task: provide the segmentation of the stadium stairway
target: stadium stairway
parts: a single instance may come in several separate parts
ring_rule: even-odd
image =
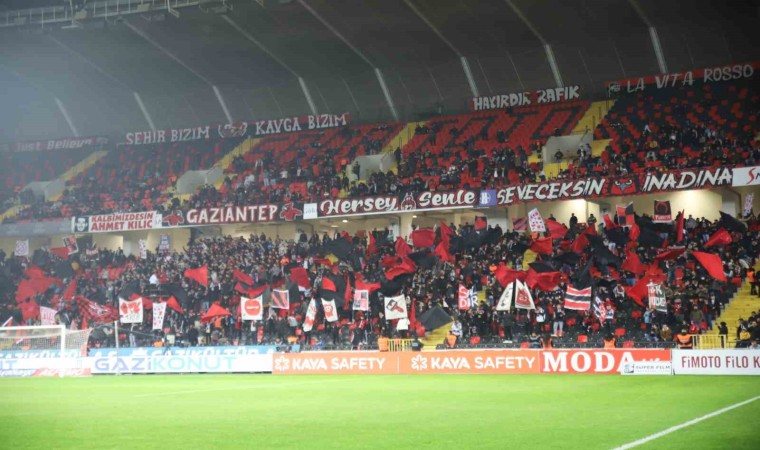
[[[598,124],[602,121],[614,104],[616,100],[606,100],[604,101],[598,101],[591,104],[574,128],[571,133],[574,134],[583,133],[587,131],[592,133]]]
[[[424,344],[423,350],[435,350],[436,346],[443,343],[446,336],[451,326],[452,321],[434,330],[427,332],[425,337],[419,340]]]
[[[708,331],[706,335],[718,335],[719,333],[716,325],[721,322],[725,322],[729,330],[728,338],[731,343],[736,339],[736,329],[739,319],[747,319],[753,311],[760,309],[760,297],[750,294],[751,290],[750,284],[746,280],[733,299],[729,303],[718,318],[714,322],[713,329]],[[755,267],[756,271],[760,266],[760,262]]]
[[[412,138],[415,134],[416,127],[423,125],[428,122],[421,121],[423,122],[409,122],[384,146],[380,153],[393,153],[398,148],[403,148]],[[398,167],[394,164],[389,170],[395,174],[398,174]]]

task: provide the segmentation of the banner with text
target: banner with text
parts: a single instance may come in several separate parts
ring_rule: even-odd
[[[186,128],[129,132],[125,134],[124,143],[128,145],[146,145],[160,143],[168,143],[225,138],[259,137],[274,134],[296,132],[306,130],[316,130],[346,126],[350,124],[350,116],[347,112],[342,114],[321,114],[262,120],[220,125],[209,125]]]
[[[576,85],[562,87],[543,89],[538,90],[488,96],[472,97],[470,106],[472,111],[479,111],[495,109],[501,109],[539,104],[546,104],[581,99],[581,87]]]
[[[75,233],[88,233],[141,230],[161,228],[162,224],[162,215],[155,211],[148,211],[144,212],[124,213],[115,213],[102,215],[73,217],[71,220],[71,231]]]
[[[110,141],[105,137],[85,137],[83,138],[65,138],[49,140],[21,142],[0,145],[0,151],[21,152],[41,151],[50,150],[60,150],[77,149],[90,146],[104,146]]]
[[[689,71],[637,77],[606,82],[605,85],[610,96],[640,92],[646,90],[662,89],[676,87],[688,87],[697,82],[710,83],[752,78],[754,74],[760,67],[760,60],[747,63],[689,70]]]
[[[760,350],[742,349],[684,350],[674,349],[672,358],[673,370],[676,375],[684,374],[691,375],[760,375]]]

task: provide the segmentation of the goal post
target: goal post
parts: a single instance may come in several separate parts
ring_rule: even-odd
[[[69,330],[63,325],[54,325],[50,326],[24,326],[0,327],[0,376],[49,376],[56,375],[61,376],[81,374],[83,367],[83,357],[87,357],[87,344],[91,329],[81,330]]]

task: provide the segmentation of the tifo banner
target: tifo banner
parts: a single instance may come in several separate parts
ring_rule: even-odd
[[[577,85],[544,89],[533,91],[529,91],[489,96],[473,97],[471,101],[471,107],[472,111],[479,111],[493,109],[502,109],[521,106],[527,106],[537,104],[545,104],[580,99],[581,97],[581,88]]]
[[[649,283],[647,286],[649,307],[659,312],[667,313],[667,305],[665,296],[662,288],[662,284]]]
[[[247,123],[245,122],[213,126],[209,125],[187,128],[159,130],[150,130],[127,133],[123,142],[130,145],[144,145],[160,143],[169,143],[211,139],[216,137],[225,138],[235,138],[265,136],[265,135],[331,128],[345,126],[350,123],[350,116],[347,112],[339,115],[333,114],[322,114],[263,120]]]
[[[263,304],[262,295],[254,298],[249,298],[241,296],[240,302],[240,306],[241,316],[242,320],[262,320],[263,316]]]
[[[162,215],[155,211],[148,211],[144,212],[124,213],[118,213],[90,216],[81,216],[72,218],[71,223],[71,231],[77,233],[87,233],[120,231],[141,230],[159,228],[162,226]]]
[[[754,166],[750,167],[734,168],[733,171],[733,179],[732,186],[737,187],[745,186],[760,185],[760,166]]]
[[[138,242],[139,251],[139,255],[141,259],[147,259],[147,240],[141,239]]]
[[[753,208],[752,208],[754,197],[754,193],[750,192],[751,193],[746,194],[745,201],[743,209],[743,215],[748,217],[751,213]]]
[[[41,325],[55,325],[55,318],[57,311],[51,308],[43,306],[40,306],[40,317]]]
[[[147,347],[117,348],[107,348],[89,349],[89,357],[141,356],[167,355],[182,356],[238,356],[272,354],[278,351],[278,346],[270,345],[272,346],[227,346],[205,347],[165,347],[161,348]],[[300,345],[291,346],[292,351],[300,351]]]
[[[159,373],[193,373],[272,372],[272,355],[266,354],[264,355],[199,355],[195,356],[181,355],[167,355],[100,357],[84,358],[92,374],[117,374],[132,373],[136,374]]]
[[[143,319],[143,310],[142,297],[131,301],[129,301],[119,298],[119,306],[120,322],[125,324],[130,323],[142,323]]]
[[[576,374],[580,373],[597,374],[619,374],[626,364],[631,364],[635,362],[670,361],[671,354],[669,349],[589,349],[563,350],[541,351],[541,373],[565,373]]]
[[[58,150],[77,149],[89,146],[100,146],[108,144],[108,138],[104,137],[86,137],[84,138],[64,138],[51,140],[20,142],[0,145],[0,151],[21,152],[50,150]]]
[[[29,241],[28,239],[26,240],[17,240],[15,244],[15,248],[14,252],[15,256],[24,257],[29,255]]]
[[[641,92],[642,91],[687,86],[691,86],[696,82],[711,83],[752,78],[756,70],[760,68],[760,60],[748,63],[729,65],[710,68],[703,68],[680,72],[632,78],[606,82],[605,84],[610,95]]]
[[[163,325],[167,304],[163,302],[154,302],[152,311],[153,317],[153,323],[152,330],[161,330],[163,327]]]
[[[684,374],[689,375],[760,375],[760,350],[740,349],[688,350],[674,349],[672,356],[673,370],[676,375]]]

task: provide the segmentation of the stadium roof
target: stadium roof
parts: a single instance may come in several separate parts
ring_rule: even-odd
[[[356,121],[410,120],[435,111],[462,112],[473,92],[484,95],[577,84],[590,94],[600,95],[605,80],[752,60],[758,58],[758,1],[553,0],[170,0],[179,18],[166,11],[163,0],[88,0],[72,22],[67,0],[0,0],[0,142],[69,136],[74,128],[80,136],[116,134],[126,130],[150,129],[148,116],[156,129],[306,114],[313,112],[351,113]],[[40,24],[40,14],[18,9],[57,6],[56,23]],[[655,30],[662,50],[661,60],[656,53],[651,30]],[[125,15],[127,5],[133,9],[142,2],[145,10]]]

